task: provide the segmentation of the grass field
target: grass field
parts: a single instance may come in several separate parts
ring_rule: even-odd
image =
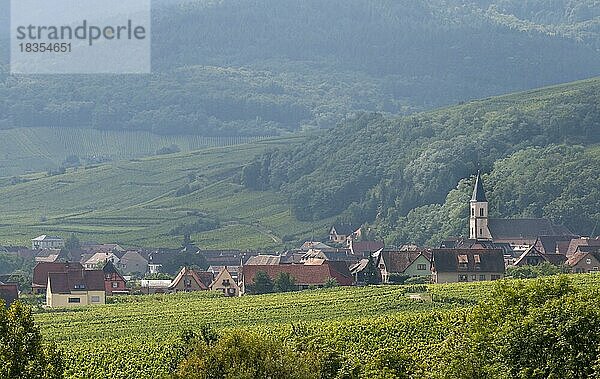
[[[0,187],[0,215],[0,245],[15,244],[28,245],[31,238],[41,234],[56,234],[66,237],[74,233],[82,240],[92,240],[102,242],[117,242],[129,246],[162,247],[175,247],[180,245],[183,236],[171,232],[175,226],[193,224],[202,214],[219,220],[220,228],[191,235],[201,248],[273,249],[282,247],[282,236],[289,236],[298,239],[326,233],[326,224],[331,220],[324,220],[320,223],[299,222],[292,217],[286,201],[281,195],[271,192],[255,192],[247,190],[235,180],[243,166],[256,155],[270,148],[301,141],[305,137],[288,137],[271,139],[226,147],[208,148],[190,152],[110,163],[95,167],[72,170],[63,175],[49,176],[38,174],[27,175],[28,182]],[[186,185],[190,186],[191,192],[177,197],[177,191]]]
[[[0,130],[0,177],[6,177],[40,171],[55,169],[61,165],[65,158],[71,155],[76,155],[82,159],[93,157],[105,157],[116,161],[155,155],[157,150],[173,145],[177,145],[183,153],[209,147],[229,146],[251,141],[244,137],[213,137],[191,136],[175,136],[159,135],[147,132],[62,128],[38,127],[40,128],[19,128],[4,130]]]

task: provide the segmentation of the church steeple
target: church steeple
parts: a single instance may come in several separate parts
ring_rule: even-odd
[[[472,196],[471,201],[482,202],[487,202],[487,201],[485,193],[483,186],[483,184],[480,173],[478,170],[476,181],[473,192]]]
[[[470,219],[469,223],[470,229],[470,240],[491,240],[492,238],[488,228],[488,204],[483,185],[480,173],[478,171],[475,184],[470,202]]]

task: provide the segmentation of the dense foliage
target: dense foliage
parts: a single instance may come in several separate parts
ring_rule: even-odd
[[[491,174],[484,176],[492,217],[548,217],[584,235],[589,235],[600,220],[600,198],[598,176],[594,174],[600,161],[597,145],[600,141],[600,81],[596,80],[487,100],[403,118],[387,118],[374,114],[365,114],[300,146],[275,150],[265,153],[242,170],[242,181],[247,187],[258,190],[277,189],[288,195],[293,214],[301,220],[315,220],[335,216],[357,224],[368,222],[377,233],[391,242],[435,242],[450,235],[464,235],[471,181],[460,179],[470,177],[479,169]]]
[[[305,126],[329,127],[357,110],[405,113],[475,98],[586,78],[597,74],[600,65],[598,3],[590,0],[565,1],[467,0],[405,0],[401,1],[373,0],[294,1],[260,0],[249,2],[240,0],[157,2],[154,13],[152,50],[154,74],[132,77],[115,76],[39,77],[8,76],[0,65],[0,129],[38,126],[131,130],[147,130],[163,134],[239,135],[268,135]],[[4,0],[1,14],[5,15],[8,1]],[[6,31],[0,28],[0,38]]]
[[[4,306],[4,302],[0,300],[0,379],[59,379],[63,378],[64,364],[61,356],[52,345],[44,345],[41,333],[35,325],[31,309],[18,302],[13,303],[8,309]]]

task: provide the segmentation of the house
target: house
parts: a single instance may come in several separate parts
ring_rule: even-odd
[[[349,245],[350,251],[355,255],[360,256],[363,258],[368,258],[369,254],[371,254],[384,248],[384,243],[381,241],[362,241],[350,240]]]
[[[187,292],[208,290],[211,283],[212,283],[213,279],[212,273],[208,272],[197,272],[194,270],[184,266],[169,286],[169,291],[180,292]]]
[[[571,272],[576,273],[596,273],[600,272],[600,246],[596,251],[592,252],[584,252],[578,251],[572,254],[567,261],[566,264],[571,270]]]
[[[307,241],[303,243],[303,244],[300,248],[301,251],[307,251],[313,249],[315,249],[323,251],[333,251],[337,250],[336,248],[332,247],[321,242],[315,241]]]
[[[169,293],[172,282],[171,280],[141,280],[140,285],[141,283],[141,292],[145,294],[156,294]]]
[[[566,254],[569,258],[576,253],[580,251],[586,247],[590,247],[592,248],[596,247],[600,248],[600,237],[593,238],[585,237],[577,238],[571,240],[567,249],[567,253]]]
[[[246,265],[242,267],[241,290],[242,294],[250,291],[255,277],[258,272],[265,272],[271,279],[275,280],[280,273],[285,273],[289,274],[294,278],[297,289],[307,289],[310,287],[322,287],[331,279],[335,279],[340,286],[349,286],[353,284],[353,278],[344,262],[340,265],[335,262],[325,262],[320,265],[287,264],[273,265]]]
[[[504,256],[502,250],[498,249],[434,249],[432,253],[431,268],[433,281],[436,283],[461,282],[484,281],[495,280],[503,278],[505,271]]]
[[[559,266],[565,263],[567,259],[565,255],[553,253],[551,254],[546,254],[539,250],[539,249],[536,245],[532,245],[524,252],[520,256],[514,263],[514,266],[523,266],[527,265],[531,266],[538,265],[544,263],[549,263],[554,265]]]
[[[35,252],[35,256],[34,261],[37,262],[57,262],[66,260],[66,254],[60,249],[55,249],[43,248]]]
[[[84,270],[83,266],[77,262],[66,262],[62,263],[58,262],[41,262],[36,264],[33,271],[32,290],[34,294],[41,294],[46,293],[48,278],[50,272],[57,273],[66,272],[70,270]]]
[[[112,262],[110,261],[107,261],[102,270],[104,274],[104,279],[106,296],[107,295],[129,294],[129,290],[127,289],[126,282],[124,278],[119,272]]]
[[[121,268],[120,268],[124,274],[146,274],[149,270],[149,265],[147,260],[137,251],[131,251],[131,250],[124,253],[121,258],[119,263]]]
[[[88,243],[82,244],[82,249],[87,253],[92,255],[99,252],[111,252],[116,254],[120,253],[124,253],[126,250],[119,245],[114,243],[110,244]]]
[[[209,266],[225,266],[229,267],[236,266],[240,266],[246,264],[247,260],[254,256],[260,255],[258,252],[244,252],[237,250],[200,250],[200,254],[204,257],[206,261]]]
[[[382,249],[374,254],[376,267],[380,272],[381,279],[383,283],[390,283],[396,281],[398,277],[406,277],[427,276],[431,274],[431,253],[426,250],[404,250],[398,251]]]
[[[534,245],[537,250],[545,254],[561,254],[566,256],[571,240],[578,238],[577,236],[568,235],[564,236],[539,236]]]
[[[104,272],[101,270],[92,270],[76,269],[72,266],[65,272],[49,272],[48,277],[46,296],[46,305],[51,308],[56,307],[68,307],[88,305],[106,304],[106,298]]]
[[[340,244],[347,244],[349,241],[360,237],[361,233],[361,229],[360,226],[356,226],[349,224],[345,224],[335,224],[330,228],[329,233],[329,241]]]
[[[222,271],[227,267],[227,269],[230,274],[236,281],[237,283],[239,276],[239,272],[241,271],[241,267],[239,266],[211,266],[206,270],[214,276],[212,277],[217,277],[220,273]]]
[[[65,241],[60,237],[54,236],[42,235],[31,240],[32,244],[32,250],[43,249],[60,249],[64,247]]]
[[[0,281],[0,300],[4,302],[5,307],[8,307],[15,301],[19,299],[18,285],[14,283],[6,284]]]
[[[226,266],[218,275],[210,285],[209,287],[211,291],[221,291],[225,296],[230,297],[240,296],[240,289],[236,281],[229,272]]]
[[[512,245],[534,245],[539,236],[559,236],[574,235],[566,227],[553,224],[549,219],[503,219],[489,218],[488,211],[488,203],[483,186],[483,182],[478,172],[470,203],[470,217],[469,221],[470,239],[477,241],[491,241],[495,243],[508,243]]]
[[[110,252],[97,252],[82,263],[85,269],[95,269],[100,267],[104,267],[105,263],[112,262],[116,267],[120,268],[120,259],[114,253]]]
[[[245,265],[279,265],[281,261],[281,256],[279,255],[274,255],[261,254],[251,257],[246,261]]]
[[[307,265],[321,264],[326,261],[333,262],[346,262],[348,266],[356,263],[364,257],[361,255],[356,255],[352,253],[346,249],[341,249],[337,251],[329,251],[327,252],[319,250],[310,250],[306,253],[305,253],[300,261],[300,263]]]

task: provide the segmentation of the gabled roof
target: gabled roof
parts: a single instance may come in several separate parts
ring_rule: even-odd
[[[246,265],[276,265],[280,264],[281,258],[279,255],[261,255],[263,254],[251,257],[247,260]]]
[[[34,241],[38,242],[45,241],[57,241],[62,240],[62,238],[57,236],[55,236],[41,235],[31,240]]]
[[[566,227],[553,224],[549,219],[488,219],[488,228],[491,234],[494,239],[515,239],[526,238],[535,239],[539,236],[558,236],[573,235]]]
[[[88,265],[93,264],[103,263],[109,261],[114,260],[118,262],[120,260],[119,259],[114,253],[110,252],[97,252],[85,261],[84,264]]]
[[[107,261],[102,270],[105,276],[108,275],[117,275],[122,281],[126,281],[123,277],[119,272],[111,261]]]
[[[567,252],[567,256],[570,256],[578,251],[583,246],[600,246],[600,237],[596,237],[598,238],[580,238],[572,239],[570,242]]]
[[[56,294],[68,294],[74,291],[105,291],[104,278],[104,273],[100,270],[68,270],[70,271],[57,273],[49,273],[48,275],[51,293]]]
[[[289,273],[295,280],[295,285],[323,285],[331,278],[336,279],[339,285],[352,285],[353,279],[346,266],[346,273],[341,273],[329,263],[327,262],[321,265],[307,265],[295,264],[273,265],[265,265],[261,266],[257,265],[243,266],[243,280],[245,285],[252,285],[254,278],[258,272],[265,272],[271,279],[275,279],[280,273]]]
[[[338,223],[340,224],[334,224],[330,229],[330,233],[331,235],[334,231],[338,235],[345,235],[347,236],[352,234],[357,231],[361,227],[350,224],[342,223]]]
[[[361,241],[357,242],[355,241],[351,241],[350,250],[355,254],[359,254],[372,253],[378,251],[384,247],[384,242],[380,241]]]
[[[83,270],[83,266],[77,262],[67,262],[63,263],[53,262],[40,262],[34,267],[33,274],[33,280],[32,285],[45,288],[47,286],[48,274],[52,272],[55,273],[66,272],[69,270]]]
[[[600,262],[600,252],[580,252],[578,251],[571,255],[566,262],[566,265],[571,267],[575,266],[579,263],[584,259],[589,258],[593,258],[598,262]]]
[[[198,287],[204,290],[208,290],[208,285],[203,282],[201,278],[196,272],[196,271],[187,267],[183,267],[178,274],[169,287],[170,288],[174,288],[179,285],[182,280],[186,277],[191,277],[197,283]]]
[[[479,173],[478,171],[475,184],[471,199],[472,202],[487,202],[486,196],[485,193],[483,186],[483,182],[480,175],[480,171]]]
[[[487,272],[502,273],[505,271],[504,256],[501,249],[434,249],[432,257],[432,271],[439,272]],[[459,266],[459,262],[463,262],[464,267]]]
[[[426,255],[419,251],[390,251],[382,250],[379,256],[379,264],[383,260],[385,267],[388,272],[395,273],[402,273],[416,260],[421,256],[422,256],[429,261],[430,260]]]
[[[224,269],[220,271],[218,275],[208,284],[209,289],[213,289],[213,286],[217,285],[218,282],[223,280],[224,276],[232,279],[229,285],[237,289],[238,288],[238,284],[234,281],[232,276],[227,267],[224,267]]]
[[[564,236],[539,236],[535,244],[537,250],[543,253],[548,254],[555,254],[557,253],[562,254],[566,254],[566,250],[564,249],[565,243],[568,248],[568,245],[572,239],[577,238],[572,235],[566,235]],[[564,251],[561,251],[562,248]]]
[[[531,257],[538,257],[544,261],[550,263],[554,265],[560,265],[564,263],[567,259],[565,255],[553,253],[551,254],[546,254],[541,251],[535,245],[531,246],[524,252],[521,255],[514,263],[515,266],[519,266],[526,258]]]

